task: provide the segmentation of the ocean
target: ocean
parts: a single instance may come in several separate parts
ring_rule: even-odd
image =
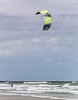
[[[9,82],[0,82],[0,95],[14,95],[29,96],[37,97],[46,98],[58,99],[73,100],[78,100],[78,82],[71,82],[73,81],[69,82],[62,82],[60,81],[61,82],[56,81],[58,82],[54,81],[50,81],[46,82],[48,81],[42,82],[38,82],[40,81],[34,82],[36,81],[32,82],[30,82],[26,81],[28,82],[22,81],[11,81]],[[12,85],[13,82],[13,87]]]

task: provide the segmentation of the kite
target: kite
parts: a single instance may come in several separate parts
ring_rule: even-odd
[[[37,12],[36,15],[38,14],[42,14],[44,21],[43,31],[44,30],[48,30],[51,26],[52,22],[52,18],[50,13],[46,10],[44,10]]]

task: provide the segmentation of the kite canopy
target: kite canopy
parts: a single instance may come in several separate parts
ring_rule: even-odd
[[[44,21],[43,31],[44,30],[48,30],[51,26],[52,22],[52,18],[50,13],[46,10],[44,10],[37,12],[36,15],[38,14],[42,14]]]

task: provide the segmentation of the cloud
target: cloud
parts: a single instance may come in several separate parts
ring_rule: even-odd
[[[75,36],[76,35],[77,36],[77,30],[78,30],[77,26],[78,24],[76,23],[78,21],[78,14],[76,13],[74,14],[70,13],[68,14],[68,10],[66,14],[65,11],[63,9],[64,13],[61,12],[59,14],[58,13],[56,15],[54,13],[52,13],[53,11],[51,10],[52,15],[53,14],[53,22],[51,27],[50,30],[44,32],[42,31],[43,22],[43,18],[41,16],[37,16],[35,15],[36,11],[40,11],[42,8],[44,8],[45,6],[41,7],[41,9],[39,9],[39,6],[38,9],[35,9],[35,6],[33,8],[32,11],[30,11],[32,9],[28,7],[29,3],[31,5],[30,0],[29,1],[25,1],[26,2],[26,4],[23,3],[23,1],[20,1],[19,4],[18,4],[18,0],[17,1],[12,1],[12,2],[9,0],[7,2],[5,2],[5,4],[6,6],[5,7],[7,12],[8,11],[7,14],[0,14],[0,22],[2,23],[0,24],[1,53],[3,51],[4,54],[16,54],[18,52],[19,54],[28,54],[35,51],[39,52],[43,52],[43,51],[47,52],[49,49],[52,54],[53,52],[61,52],[64,53],[70,50],[70,49],[73,51],[74,51],[74,48],[73,49],[71,49],[73,44],[75,43],[76,44],[77,43],[77,39],[73,38],[73,36]],[[16,8],[16,5],[17,5],[17,8],[16,11],[14,9],[11,9],[10,13],[7,9],[8,8],[8,6],[10,7],[12,5],[12,8],[13,8],[13,5],[15,4],[14,8]],[[35,5],[37,6],[37,1],[36,2],[32,3],[32,6]],[[50,1],[49,2],[47,0],[45,2],[48,2],[49,5],[50,2],[53,2],[54,4],[56,4],[56,2]],[[59,5],[58,6],[62,4],[62,2],[60,2],[61,0],[58,1],[59,2]],[[66,3],[67,1],[64,2],[63,5],[66,6]],[[25,5],[27,5],[27,8],[25,12],[25,8],[26,6]],[[21,10],[18,11],[18,9],[20,9],[20,6],[21,6]],[[41,1],[38,1],[40,5]],[[55,13],[58,12],[55,10]],[[18,12],[18,14],[16,14],[16,12]],[[67,4],[67,7],[69,4]],[[19,14],[19,11],[20,11],[20,14]],[[3,50],[5,48],[6,50]],[[12,5],[12,3],[14,4]],[[8,4],[8,6],[6,4]],[[16,4],[15,3],[16,2]],[[65,5],[64,4],[65,3]],[[54,8],[55,9],[55,7]],[[57,9],[57,7],[56,8]]]
[[[27,20],[23,17],[19,16],[10,16],[2,14],[0,14],[0,24],[1,22],[0,26],[0,30],[4,31],[8,31],[6,30],[11,31],[22,31],[23,29],[22,25],[23,27],[25,23],[24,21]]]
[[[53,20],[53,24],[50,30],[43,32],[39,27],[41,28],[42,25],[38,22],[32,21],[25,17],[19,16],[13,16],[1,14],[0,17],[1,24],[0,25],[1,30],[0,31],[1,32],[0,37],[0,42],[1,42],[0,46],[1,54],[9,55],[24,54],[30,54],[32,52],[37,51],[38,53],[41,52],[45,51],[45,54],[49,49],[51,53],[56,52],[68,53],[66,52],[70,50],[70,48],[73,52],[75,48],[71,49],[74,41],[74,43],[78,40],[72,37],[78,34],[76,34],[76,33],[78,29],[74,26],[78,23],[74,24],[76,23],[78,15],[76,14],[65,14],[57,15]],[[41,20],[39,19],[38,19],[39,21]],[[34,26],[33,24],[34,22]],[[71,23],[75,23],[73,24]],[[72,28],[73,27],[75,28]]]
[[[73,0],[72,6],[73,5],[75,6],[78,5],[78,0]]]
[[[76,62],[78,62],[78,59],[75,59]]]
[[[57,65],[61,65],[63,63],[61,62],[57,62]]]
[[[49,62],[52,61],[50,60],[52,59],[48,59],[44,61]]]
[[[49,43],[53,43],[54,44],[58,43],[58,39],[56,38],[52,38],[47,42]]]
[[[40,42],[40,39],[32,39],[32,42]]]

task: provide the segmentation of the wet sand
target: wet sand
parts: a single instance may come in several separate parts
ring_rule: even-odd
[[[64,100],[62,99],[55,99],[45,98],[33,97],[25,96],[13,95],[0,95],[0,100]]]

